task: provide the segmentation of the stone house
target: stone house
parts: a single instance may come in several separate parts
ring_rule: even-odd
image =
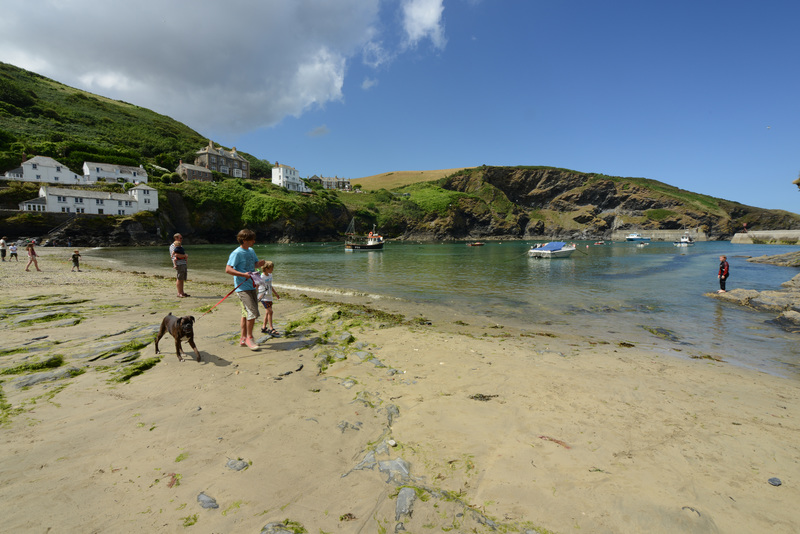
[[[240,178],[250,178],[250,168],[249,163],[246,158],[238,154],[234,146],[231,151],[215,147],[213,141],[209,141],[208,146],[198,151],[195,158],[194,165],[223,173],[229,176]]]

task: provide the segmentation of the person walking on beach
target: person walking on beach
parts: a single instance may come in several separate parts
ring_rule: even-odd
[[[188,275],[188,256],[182,246],[183,237],[179,232],[173,235],[174,241],[169,250],[173,265],[176,270],[176,281],[177,295],[179,298],[190,297],[184,291],[184,285]]]
[[[8,248],[9,252],[9,263],[12,258],[14,258],[17,263],[18,261],[17,247],[16,243],[12,242],[9,246]]]
[[[0,240],[0,258],[1,256],[3,262],[7,261],[6,260],[7,246],[7,241],[6,243],[7,238],[8,237],[4,236]]]
[[[242,314],[240,323],[241,329],[240,346],[249,348],[255,351],[261,349],[252,336],[255,321],[260,315],[258,305],[258,299],[257,292],[250,274],[258,267],[263,267],[265,263],[264,259],[259,261],[253,248],[256,238],[255,232],[248,229],[243,229],[237,235],[237,240],[240,246],[230,254],[226,267],[225,272],[234,277],[235,291],[241,302]]]
[[[280,299],[279,294],[274,289],[272,285],[273,278],[272,273],[274,269],[274,263],[271,261],[265,261],[261,276],[258,282],[258,299],[262,304],[265,309],[265,316],[263,326],[260,331],[277,338],[280,335],[278,331],[273,328],[273,303],[272,294],[278,299]]]
[[[33,264],[38,272],[42,270],[38,266],[37,254],[34,247],[34,243],[32,242],[26,246],[27,254],[29,258],[28,264],[26,266],[25,271],[29,271],[30,264]]]
[[[76,271],[81,272],[81,271],[79,267],[79,261],[81,257],[79,250],[74,250],[74,252],[71,257],[73,265],[72,269],[72,273]]]
[[[729,275],[729,265],[727,261],[727,256],[723,255],[719,258],[720,260],[719,269],[718,273],[718,277],[720,286],[720,290],[718,290],[718,293],[726,293],[726,281]]]

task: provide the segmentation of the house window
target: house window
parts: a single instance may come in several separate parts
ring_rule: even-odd
[[[58,181],[59,178],[56,176],[54,177],[54,181]]]
[[[70,212],[70,208],[68,207],[62,207],[61,210],[62,213],[68,213]]]
[[[37,174],[36,177],[37,180],[40,180],[41,179],[41,175],[39,174]]]
[[[127,207],[131,207],[132,205],[132,201],[125,201],[125,206]]]
[[[135,170],[133,173],[134,178],[135,177],[137,176],[137,172]]]
[[[98,209],[98,214],[104,214],[104,213],[103,209]]]
[[[66,197],[62,196],[57,196],[57,201],[60,202],[66,202]]]
[[[61,172],[61,168],[60,166],[56,166],[56,172]]]
[[[103,205],[104,202],[103,199],[96,199],[96,205]]]
[[[76,197],[74,200],[75,204],[76,203],[82,204],[84,199],[81,197]]]
[[[38,168],[36,163],[32,164],[32,169],[36,169]]]
[[[149,195],[149,190],[142,190],[142,193],[145,195]]]
[[[125,210],[121,209],[119,210],[118,211],[118,215],[125,215]]]
[[[150,199],[144,199],[144,204],[150,204]]]
[[[96,172],[99,173],[100,173],[100,168],[98,167],[96,167]]]
[[[215,156],[211,156],[211,162],[216,162],[216,158]]]
[[[76,213],[85,213],[85,208],[76,208]]]
[[[123,201],[118,201],[118,206],[122,206],[123,205]]]

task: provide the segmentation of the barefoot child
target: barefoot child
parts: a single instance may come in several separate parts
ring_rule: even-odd
[[[277,338],[280,334],[273,328],[273,313],[272,304],[273,306],[272,294],[279,300],[280,297],[272,285],[272,274],[275,264],[271,261],[265,261],[261,276],[258,282],[258,299],[265,308],[265,316],[263,326],[260,332],[265,333]]]
[[[264,265],[264,259],[259,261],[253,248],[257,235],[251,230],[245,229],[236,234],[240,246],[230,254],[225,270],[226,274],[233,275],[236,294],[240,299],[242,307],[240,346],[249,348],[255,351],[261,349],[253,337],[253,329],[255,321],[259,316],[257,292],[252,280],[251,274],[258,268]]]
[[[74,252],[71,257],[73,266],[72,268],[72,272],[76,271],[81,272],[80,268],[79,267],[79,261],[81,257],[79,250],[74,250]]]

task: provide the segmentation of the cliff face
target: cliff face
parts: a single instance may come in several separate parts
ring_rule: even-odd
[[[555,237],[579,239],[610,238],[612,230],[672,230],[684,228],[701,228],[713,239],[727,239],[746,224],[749,229],[800,229],[800,216],[782,211],[761,209],[688,192],[651,180],[615,178],[551,168],[499,167],[482,167],[461,172],[444,179],[440,187],[450,190],[503,199],[514,206],[500,217],[482,203],[461,202],[446,216],[427,221],[424,226],[410,224],[404,237],[418,239],[430,238],[497,237],[523,238],[534,237]],[[496,202],[486,202],[490,206]]]

